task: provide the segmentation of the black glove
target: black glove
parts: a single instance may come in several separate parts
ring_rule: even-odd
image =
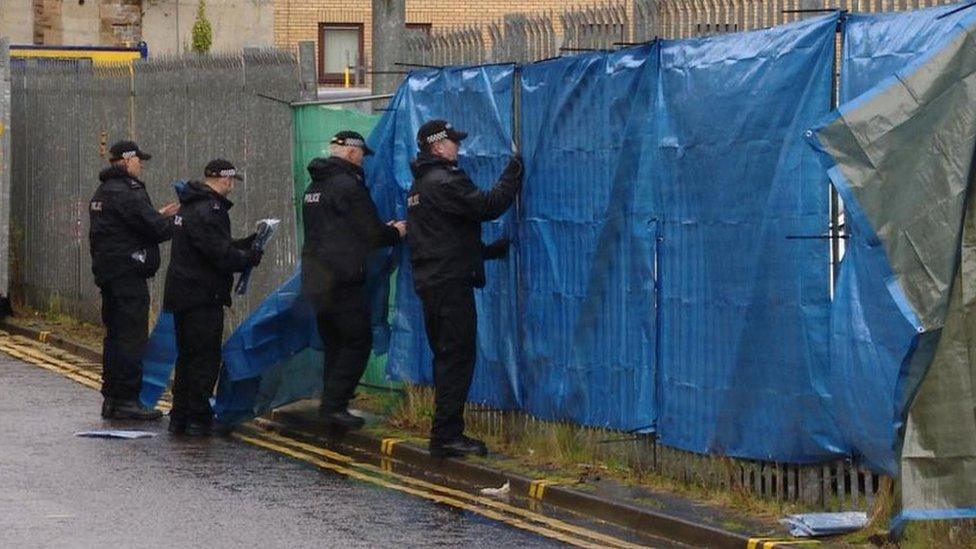
[[[235,247],[244,250],[248,250],[252,248],[255,240],[257,236],[257,232],[250,234],[247,238],[240,239],[234,242]]]
[[[520,180],[523,174],[523,164],[521,155],[516,153],[512,157],[501,175],[501,179],[510,180]]]
[[[252,249],[248,251],[249,257],[250,266],[254,267],[258,266],[261,262],[263,255],[263,251]]]
[[[506,237],[503,237],[488,245],[484,245],[483,252],[483,256],[485,260],[491,260],[503,258],[507,256],[510,246],[510,239]]]

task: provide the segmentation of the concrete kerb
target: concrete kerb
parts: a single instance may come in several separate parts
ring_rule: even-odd
[[[489,467],[460,459],[432,459],[427,450],[405,441],[379,437],[361,432],[347,432],[339,439],[322,434],[320,424],[313,419],[298,413],[276,410],[269,417],[257,418],[252,422],[261,429],[272,431],[310,443],[327,446],[335,444],[378,457],[396,460],[414,468],[426,470],[476,486],[499,486],[508,482],[512,493],[584,516],[603,521],[641,533],[670,539],[695,546],[745,548],[755,539],[745,534],[734,532],[612,499]],[[0,321],[0,329],[54,346],[94,362],[100,362],[101,354],[95,350],[47,332],[18,326],[6,321]]]
[[[427,450],[405,441],[390,445],[386,439],[359,432],[348,432],[339,437],[330,437],[314,431],[321,430],[321,424],[299,413],[276,411],[270,419],[260,419],[255,421],[260,427],[311,443],[342,446],[384,458],[397,460],[417,469],[426,470],[476,486],[499,486],[508,482],[512,493],[584,516],[600,520],[641,533],[673,540],[695,546],[740,548],[747,546],[752,538],[748,535],[689,521],[672,515],[554,484],[543,484],[537,479],[488,467],[482,464],[458,459],[433,459]]]

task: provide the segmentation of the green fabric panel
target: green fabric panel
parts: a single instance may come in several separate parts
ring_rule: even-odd
[[[834,158],[856,202],[848,206],[859,209],[877,233],[907,304],[908,314],[915,314],[921,328],[915,360],[929,362],[908,414],[901,464],[902,508],[911,510],[976,508],[976,378],[976,210],[970,190],[976,135],[976,37],[971,27],[909,74],[901,74],[878,91],[870,92],[841,108],[841,117],[817,133],[826,151]]]
[[[332,136],[340,131],[347,130],[356,131],[367,137],[381,116],[322,105],[293,107],[294,149],[294,160],[293,171],[298,242],[299,249],[303,241],[301,198],[310,180],[306,168],[312,159],[322,156],[329,157],[329,142]]]
[[[331,137],[340,131],[347,130],[356,131],[367,137],[382,115],[367,114],[357,111],[320,105],[293,107],[294,153],[293,173],[298,245],[300,251],[303,240],[303,233],[301,199],[310,180],[306,168],[310,161],[317,157],[329,155],[329,144]],[[372,386],[392,388],[401,385],[387,380],[386,369],[387,355],[380,356],[372,355],[361,382]],[[309,351],[295,358],[295,363],[322,363],[321,353]],[[391,287],[391,308],[394,301],[392,295],[395,295],[395,275]],[[363,389],[370,392],[370,386]]]

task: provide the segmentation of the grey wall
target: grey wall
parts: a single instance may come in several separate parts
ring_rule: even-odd
[[[107,163],[101,144],[132,137],[154,156],[143,174],[156,207],[175,199],[172,181],[201,177],[204,163],[215,156],[230,159],[244,172],[245,179],[230,197],[237,205],[230,211],[235,235],[246,236],[259,218],[278,217],[284,222],[253,279],[249,295],[235,301],[227,322],[233,326],[291,273],[295,264],[295,226],[291,164],[292,132],[291,107],[260,97],[258,93],[291,101],[300,94],[296,61],[290,54],[270,51],[240,55],[153,59],[137,62],[131,74],[127,67],[99,68],[71,63],[24,64],[13,68],[12,121],[13,150],[12,169],[13,296],[31,307],[97,322],[100,300],[90,269],[87,204],[97,185],[97,174]],[[160,306],[169,245],[163,245],[164,265],[152,284],[153,308]]]

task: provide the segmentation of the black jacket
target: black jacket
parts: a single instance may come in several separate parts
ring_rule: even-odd
[[[410,247],[414,284],[418,291],[435,287],[448,281],[470,282],[474,287],[484,287],[485,281],[483,261],[485,257],[481,239],[481,223],[498,218],[510,207],[521,186],[519,171],[507,168],[496,185],[488,192],[478,189],[464,171],[453,162],[422,152],[411,165],[415,179],[409,192],[407,201],[408,243]]]
[[[251,254],[247,245],[247,239],[235,240],[231,238],[229,211],[233,204],[201,182],[190,181],[180,196],[181,210],[174,218],[174,233],[171,251],[171,257],[166,278],[163,308],[175,312],[201,305],[220,305],[229,306],[231,302],[230,294],[233,283],[233,273],[242,271],[251,264]]]
[[[383,223],[364,183],[362,168],[339,157],[315,158],[308,167],[312,180],[304,195],[303,204],[304,243],[302,251],[302,294],[316,301],[327,295],[336,284],[365,282],[367,257],[377,248],[393,245],[400,240],[396,229]]]
[[[99,173],[100,184],[89,204],[90,224],[89,238],[93,272],[96,285],[103,287],[115,278],[128,277],[150,278],[156,274],[160,264],[160,253],[158,244],[172,237],[172,221],[159,214],[152,204],[143,182],[131,176],[123,168],[110,166]]]

